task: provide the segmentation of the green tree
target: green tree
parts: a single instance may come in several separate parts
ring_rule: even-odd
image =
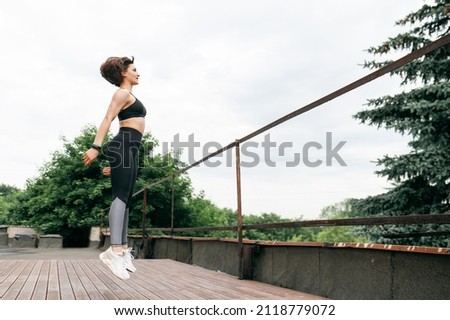
[[[393,183],[391,190],[383,194],[354,201],[353,210],[362,215],[383,215],[387,216],[415,214],[438,214],[450,211],[450,153],[450,46],[446,45],[396,70],[390,74],[400,77],[402,85],[415,84],[416,88],[394,95],[368,100],[369,109],[357,113],[354,117],[365,124],[388,128],[412,138],[409,144],[411,151],[407,154],[391,156],[387,155],[377,160],[377,164],[382,168],[375,173],[386,178]],[[369,48],[368,52],[376,56],[380,56],[399,51],[412,51],[448,33],[450,26],[450,5],[443,0],[437,0],[431,5],[426,4],[417,11],[411,13],[396,23],[400,26],[410,26],[410,31],[402,33],[377,46]],[[388,234],[399,233],[421,232],[449,230],[448,226],[428,225],[405,228],[398,226],[362,228],[361,232],[369,235],[374,242],[443,246],[449,245],[447,237],[436,238],[430,237],[388,238]],[[374,69],[392,62],[387,59],[383,61],[372,60],[365,63],[364,67]]]
[[[227,226],[236,225],[236,212],[228,208],[220,208],[207,198],[206,200],[204,193],[202,192],[199,194],[192,198],[189,204],[192,215],[192,227],[203,226]],[[236,237],[236,232],[232,231],[210,231],[212,232],[194,233],[190,235],[197,236],[202,235],[212,237]]]
[[[0,225],[3,224],[9,224],[9,219],[10,209],[16,201],[16,198],[20,191],[17,187],[4,184],[0,184]]]
[[[94,139],[96,130],[92,126],[84,129],[81,135],[77,137],[72,142],[62,137],[63,148],[53,153],[50,161],[44,164],[39,173],[39,177],[28,181],[26,188],[18,197],[18,201],[11,211],[10,219],[12,223],[32,225],[38,231],[49,234],[56,233],[64,236],[64,246],[83,246],[87,244],[89,228],[98,224],[103,209],[108,206],[110,184],[108,179],[103,178],[100,167],[101,161],[96,161],[89,167],[84,166],[82,160],[82,154]],[[104,156],[99,157],[104,161]]]
[[[354,227],[346,226],[337,226],[335,227],[321,227],[318,232],[316,236],[316,241],[323,242],[367,242],[368,240],[358,234]],[[323,208],[319,217],[322,219],[342,219],[351,218],[354,213],[352,210],[352,206],[353,200],[348,199],[339,203],[332,205]]]
[[[248,239],[255,240],[289,241],[314,241],[315,235],[314,228],[270,228],[266,229],[252,229],[244,231],[244,237]],[[263,213],[259,215],[248,214],[250,215],[243,215],[243,225],[277,223],[294,221],[292,220],[294,219],[284,218],[274,213]]]
[[[8,185],[2,183],[1,185],[0,183],[0,195],[3,196],[11,195],[16,193],[21,190],[14,186]]]

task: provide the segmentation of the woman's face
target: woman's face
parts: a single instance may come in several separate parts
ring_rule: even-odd
[[[130,64],[125,72],[122,73],[123,77],[123,80],[121,81],[126,81],[130,83],[131,85],[135,85],[139,84],[139,78],[140,76],[134,64]]]

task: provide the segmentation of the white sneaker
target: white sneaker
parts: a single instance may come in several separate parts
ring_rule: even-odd
[[[125,280],[130,278],[130,276],[127,271],[126,268],[124,258],[123,256],[113,252],[111,248],[109,248],[109,249],[99,255],[100,259],[107,265],[116,276],[120,278]]]
[[[136,270],[135,266],[133,265],[132,261],[134,258],[134,257],[131,252],[132,250],[133,249],[129,248],[124,251],[124,256],[123,256],[125,264],[126,269],[131,272],[135,272]]]

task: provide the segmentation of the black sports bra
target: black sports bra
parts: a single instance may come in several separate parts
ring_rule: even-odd
[[[124,109],[121,110],[118,114],[118,118],[120,121],[135,117],[145,117],[146,115],[146,109],[142,103],[135,97],[135,101],[128,107]]]

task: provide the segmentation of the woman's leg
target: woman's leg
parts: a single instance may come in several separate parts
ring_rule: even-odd
[[[111,173],[111,181],[114,206],[111,207],[110,214],[110,234],[112,247],[118,251],[128,248],[128,233],[129,211],[131,204],[138,171],[139,159],[139,147],[142,136],[138,131],[127,128],[122,128],[117,136],[113,138],[108,147],[108,156],[110,161]]]
[[[141,136],[139,134],[131,137],[132,141],[129,154],[130,156],[130,166],[131,172],[130,185],[123,223],[122,230],[122,243],[123,257],[127,271],[134,272],[137,270],[136,269],[132,262],[134,257],[131,252],[131,248],[128,248],[128,228],[130,208],[132,203],[134,190],[137,177],[139,162],[139,148]]]
[[[136,141],[135,134],[138,133],[137,145],[139,146],[141,136],[137,131],[131,132],[121,129],[118,135],[112,139],[107,148],[107,154],[109,159],[111,171],[112,201],[109,213],[110,239],[111,245],[110,249],[100,254],[100,259],[119,277],[123,279],[129,279],[128,269],[133,272],[136,270],[131,262],[131,256],[129,250],[124,250],[124,243],[127,247],[127,237],[129,214],[129,204],[130,206],[137,170],[133,154],[138,152],[138,147],[134,152]]]
[[[120,132],[110,143],[108,147],[108,154],[111,170],[111,176],[112,196],[113,200],[109,214],[110,237],[112,249],[117,252],[122,252],[124,227],[128,225],[128,212],[130,196],[133,191],[133,186],[134,170],[132,152],[131,153],[132,144],[131,135],[127,132]]]

